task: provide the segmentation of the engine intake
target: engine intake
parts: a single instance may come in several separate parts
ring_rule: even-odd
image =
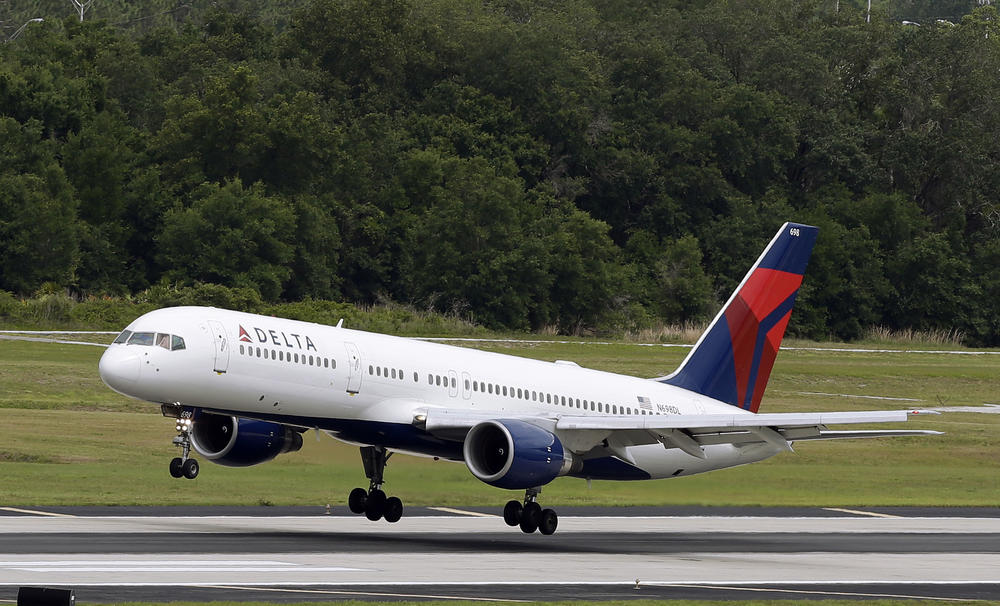
[[[463,447],[464,458],[468,468],[475,477],[488,484],[504,489],[527,489],[547,484],[557,477],[569,473],[575,462],[572,454],[564,450],[562,444],[554,434],[544,429],[520,420],[501,419],[481,422],[473,427],[467,434]]]
[[[276,423],[247,419],[230,416],[201,412],[196,416],[191,435],[191,443],[193,448],[204,457],[218,464],[234,467],[246,467],[270,461],[280,454],[300,450],[302,446],[302,435],[290,427]]]

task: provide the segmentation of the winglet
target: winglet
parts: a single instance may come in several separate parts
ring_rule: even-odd
[[[659,380],[753,412],[757,412],[776,356],[785,332],[798,291],[818,233],[818,228],[795,223],[785,223],[779,230],[676,372]]]

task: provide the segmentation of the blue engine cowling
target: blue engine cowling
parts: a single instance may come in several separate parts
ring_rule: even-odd
[[[270,461],[280,454],[298,451],[302,446],[302,435],[288,426],[270,422],[246,419],[237,417],[200,412],[195,418],[191,434],[192,447],[201,455],[217,464],[234,467],[246,467]]]
[[[466,436],[463,448],[464,459],[469,469],[475,477],[488,484],[504,489],[525,489],[541,486],[568,472],[573,462],[572,454],[565,451],[559,439],[552,433],[544,429],[520,420],[499,419],[482,422],[472,427]]]

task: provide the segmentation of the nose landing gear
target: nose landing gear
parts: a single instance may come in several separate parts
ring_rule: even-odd
[[[360,447],[362,460],[366,476],[370,481],[368,492],[361,488],[355,488],[350,494],[348,500],[349,509],[356,514],[363,514],[371,521],[383,519],[390,523],[395,523],[401,518],[403,509],[402,501],[394,496],[387,497],[382,488],[384,481],[384,470],[388,460],[392,454],[383,447],[377,446]]]
[[[522,532],[528,534],[532,533],[537,529],[542,535],[550,535],[554,533],[558,525],[558,517],[554,510],[541,508],[537,501],[537,497],[542,488],[527,488],[523,504],[515,500],[509,501],[504,508],[503,515],[505,523],[510,526],[520,526]]]
[[[161,409],[164,415],[175,418],[178,436],[174,438],[172,443],[182,449],[182,456],[173,458],[169,465],[170,475],[175,478],[181,478],[194,479],[199,475],[200,465],[196,459],[190,458],[191,444],[191,431],[193,427],[193,412],[189,410],[184,410],[178,406],[164,405]]]

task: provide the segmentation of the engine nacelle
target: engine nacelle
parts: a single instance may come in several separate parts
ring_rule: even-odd
[[[564,450],[562,444],[554,434],[544,429],[520,420],[501,419],[485,421],[476,425],[468,432],[463,447],[464,460],[474,476],[487,484],[506,489],[528,489],[546,484],[557,477],[568,473],[573,465],[574,459],[571,453]]]
[[[195,418],[191,434],[191,446],[202,456],[218,464],[234,467],[246,467],[270,461],[280,454],[300,450],[302,446],[302,435],[289,427],[275,423],[201,412]]]

